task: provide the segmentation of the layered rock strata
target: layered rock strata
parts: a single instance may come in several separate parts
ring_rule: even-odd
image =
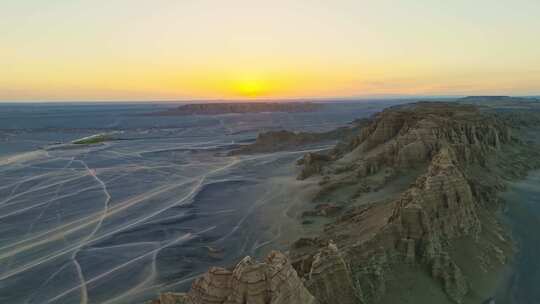
[[[232,269],[214,267],[193,282],[191,290],[187,293],[166,293],[162,295],[159,301],[154,301],[155,304],[244,304],[280,304],[291,303],[308,304],[315,303],[315,299],[307,290],[284,254],[273,250],[267,257],[264,263],[257,262],[247,256]]]
[[[392,107],[376,115],[371,123],[360,131],[358,135],[351,140],[338,146],[328,155],[307,154],[299,163],[304,166],[298,178],[303,179],[315,174],[331,174],[337,171],[354,171],[360,176],[367,176],[378,171],[384,166],[395,168],[408,168],[420,163],[428,162],[444,146],[448,146],[454,150],[460,161],[470,162],[482,161],[487,153],[499,148],[501,144],[510,142],[510,127],[494,116],[482,115],[475,106],[440,103],[417,103],[419,104]]]
[[[489,156],[498,152],[505,144],[516,143],[511,134],[511,128],[503,121],[493,116],[480,113],[477,108],[465,105],[434,103],[420,103],[387,109],[376,116],[370,125],[363,129],[357,137],[326,155],[307,154],[300,162],[303,166],[299,175],[300,179],[323,175],[325,181],[356,180],[360,185],[362,180],[378,173],[386,167],[400,171],[427,164],[427,168],[406,191],[390,202],[352,209],[332,224],[328,225],[317,241],[310,243],[303,241],[304,246],[293,246],[291,251],[293,262],[302,276],[308,278],[306,285],[322,303],[338,303],[332,301],[332,294],[314,286],[323,285],[326,279],[313,278],[309,275],[315,267],[304,267],[325,249],[325,242],[335,241],[348,271],[342,271],[341,282],[352,281],[351,301],[355,303],[374,303],[385,293],[387,277],[391,277],[394,266],[405,263],[423,265],[428,273],[438,282],[451,300],[456,303],[462,303],[469,290],[467,279],[450,254],[453,239],[468,237],[478,241],[482,228],[478,207],[492,199],[493,195],[474,186],[476,177],[470,172],[470,168],[485,165]],[[335,263],[328,262],[328,268],[336,269]],[[317,295],[322,290],[325,295]]]

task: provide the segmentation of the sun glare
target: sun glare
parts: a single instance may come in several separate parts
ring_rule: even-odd
[[[235,85],[235,89],[238,93],[240,96],[245,97],[254,98],[259,97],[264,94],[264,92],[265,88],[263,83],[259,80],[253,79],[245,79],[240,81]]]

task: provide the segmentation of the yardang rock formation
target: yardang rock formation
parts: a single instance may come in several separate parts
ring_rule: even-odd
[[[392,303],[397,298],[416,299],[414,293],[425,292],[424,287],[409,286],[410,290],[401,290],[395,283],[410,272],[419,277],[435,291],[421,299],[439,303],[479,303],[490,297],[489,291],[482,288],[478,277],[494,276],[512,253],[512,245],[496,215],[501,205],[496,194],[505,187],[505,179],[522,175],[528,170],[538,166],[540,157],[534,146],[523,144],[514,116],[461,103],[421,103],[391,107],[377,114],[353,136],[349,136],[328,152],[309,153],[299,160],[299,179],[312,180],[320,185],[319,200],[340,197],[336,202],[317,201],[318,206],[331,206],[337,211],[329,215],[333,222],[324,225],[317,237],[302,238],[291,245],[287,256],[273,251],[264,263],[257,263],[249,258],[244,259],[232,270],[214,268],[193,283],[191,292],[175,296],[177,303],[161,300],[161,304],[176,303],[202,304],[209,303],[318,303],[322,304],[371,303]],[[395,184],[403,177],[408,177],[411,182],[400,188]],[[317,208],[303,214],[318,216]]]

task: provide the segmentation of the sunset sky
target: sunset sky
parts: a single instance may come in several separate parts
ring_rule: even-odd
[[[237,0],[1,0],[0,5],[0,101],[48,101],[221,99],[258,98],[358,97],[403,95],[461,95],[484,94],[540,95],[540,0],[534,0],[332,0],[275,0],[269,1]]]

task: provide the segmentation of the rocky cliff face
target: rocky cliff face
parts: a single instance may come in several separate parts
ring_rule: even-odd
[[[247,256],[232,269],[212,268],[201,277],[194,281],[191,290],[187,293],[168,293],[162,294],[160,299],[152,303],[159,304],[241,304],[249,303],[258,304],[280,304],[291,303],[308,304],[315,303],[315,299],[307,290],[286,257],[281,253],[274,251],[269,254],[264,263],[260,263]]]
[[[384,166],[395,168],[407,168],[422,163],[428,162],[443,146],[447,146],[454,150],[458,157],[465,162],[482,161],[486,154],[508,142],[511,138],[510,127],[494,116],[481,115],[475,106],[440,103],[420,103],[411,105],[392,107],[378,114],[368,126],[362,129],[358,135],[347,143],[339,145],[333,152],[322,161],[312,161],[317,158],[312,155],[306,155],[307,159],[303,160],[306,164],[298,177],[302,179],[317,173],[323,173],[332,174],[339,170],[356,171],[361,177],[374,173]],[[323,163],[329,159],[333,161],[328,166]]]
[[[453,262],[447,251],[448,241],[463,235],[478,236],[482,226],[476,211],[476,199],[463,172],[457,166],[455,157],[448,148],[444,148],[434,158],[427,172],[419,177],[415,183],[395,201],[385,207],[377,206],[368,209],[354,210],[339,222],[328,228],[323,238],[332,243],[331,239],[336,239],[340,249],[334,244],[333,259],[327,248],[315,245],[311,247],[312,253],[305,254],[302,250],[292,249],[295,263],[313,261],[302,273],[307,279],[306,287],[323,303],[372,303],[385,292],[385,277],[394,264],[407,263],[425,265],[432,276],[441,282],[442,286],[452,300],[460,304],[468,289],[467,282],[459,267]],[[340,286],[347,286],[347,300],[333,301],[337,296],[328,291],[332,288],[320,288],[329,282],[340,282]],[[313,277],[313,273],[320,274]]]
[[[459,303],[467,292],[467,283],[459,267],[453,262],[445,248],[445,242],[461,235],[470,235],[476,239],[481,228],[481,224],[476,211],[476,199],[463,172],[458,167],[456,158],[448,148],[443,148],[434,158],[426,174],[422,175],[411,188],[404,193],[396,204],[392,216],[389,221],[389,225],[396,230],[395,237],[400,239],[394,248],[410,261],[417,261],[428,266],[433,277],[440,281],[450,298]],[[399,242],[405,243],[406,247],[399,248]]]

